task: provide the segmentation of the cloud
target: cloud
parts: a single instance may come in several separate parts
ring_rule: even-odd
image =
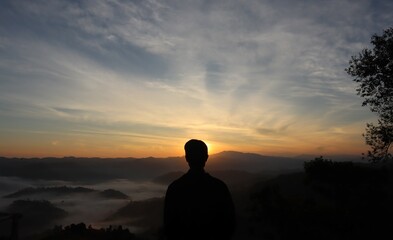
[[[67,211],[67,217],[51,223],[65,225],[73,224],[83,222],[88,225],[101,226],[107,227],[111,224],[124,224],[124,222],[113,223],[108,221],[103,221],[108,217],[124,206],[128,204],[130,200],[120,199],[109,199],[100,197],[97,193],[61,194],[59,195],[47,193],[42,193],[23,197],[22,199],[27,198],[30,200],[36,200],[40,201],[44,199],[49,201],[56,206]],[[133,181],[121,179],[89,184],[80,184],[72,182],[60,181],[36,180],[28,180],[19,178],[2,176],[0,179],[0,192],[1,196],[0,201],[0,210],[3,211],[16,199],[10,198],[3,198],[1,197],[10,194],[28,187],[59,187],[63,186],[74,187],[84,187],[101,191],[109,189],[115,189],[124,193],[131,197],[131,201],[141,201],[151,198],[164,196],[166,190],[166,186],[152,183],[147,181]]]
[[[256,129],[257,132],[262,135],[281,135],[285,134],[286,129],[290,126],[289,125],[285,125],[287,126],[284,126],[278,129],[266,128],[260,128]]]
[[[389,1],[340,1],[315,2],[311,1],[213,1],[117,1],[96,2],[87,1],[5,1],[0,11],[0,21],[5,23],[0,28],[0,74],[0,115],[8,117],[1,122],[0,130],[21,129],[39,132],[73,133],[78,132],[124,134],[131,136],[173,136],[172,141],[177,143],[180,136],[196,135],[216,139],[226,145],[237,143],[211,133],[223,134],[230,139],[247,139],[254,147],[267,140],[259,134],[270,135],[269,141],[282,141],[274,131],[288,125],[283,135],[293,138],[300,134],[324,132],[329,139],[327,129],[336,128],[348,129],[348,125],[355,126],[361,120],[374,119],[361,105],[354,91],[354,85],[344,71],[350,57],[367,46],[371,35],[382,30],[392,17],[393,7]],[[136,137],[132,143],[147,144]],[[46,142],[65,141],[56,137]]]
[[[86,185],[86,187],[91,187],[98,190],[115,189],[124,193],[131,197],[132,201],[138,201],[156,197],[160,197],[164,196],[167,186],[153,183],[148,181],[139,181],[139,182],[122,179],[116,179],[118,180],[109,181],[96,184],[92,185]]]

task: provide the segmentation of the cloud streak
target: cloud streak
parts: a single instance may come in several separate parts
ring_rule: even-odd
[[[331,1],[319,3],[311,1],[246,1],[145,1],[139,2],[114,0],[101,2],[89,1],[3,1],[1,10],[0,43],[0,93],[0,132],[6,137],[12,136],[12,132],[23,138],[22,128],[26,139],[35,138],[33,132],[47,132],[39,146],[29,143],[17,146],[17,140],[0,144],[2,148],[30,149],[18,153],[27,156],[32,148],[37,150],[29,155],[45,155],[44,148],[55,141],[59,155],[85,155],[99,147],[99,154],[138,155],[154,155],[161,156],[181,153],[181,144],[187,138],[196,137],[210,140],[222,150],[227,147],[236,150],[276,153],[285,146],[294,146],[287,154],[296,154],[302,151],[313,151],[315,138],[323,145],[335,146],[336,130],[340,128],[340,139],[352,153],[362,151],[364,146],[360,135],[366,123],[375,117],[360,107],[361,101],[355,94],[354,85],[344,71],[350,57],[368,45],[370,36],[382,30],[392,17],[393,7],[389,1]],[[61,143],[82,142],[88,149],[83,150],[75,146],[65,149]],[[100,141],[93,138],[103,132],[115,137]],[[112,153],[108,150],[120,145],[136,146]],[[160,144],[167,147],[167,151],[153,151]],[[296,146],[300,139],[306,139],[304,145]],[[17,154],[12,151],[0,153],[4,155]],[[150,142],[141,138],[159,138]]]

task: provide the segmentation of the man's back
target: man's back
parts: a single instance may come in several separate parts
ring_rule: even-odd
[[[168,188],[165,199],[164,220],[165,233],[169,239],[229,239],[233,233],[235,225],[235,216],[233,203],[227,187],[221,180],[217,179],[202,171],[196,171],[190,170],[190,171],[172,183]]]

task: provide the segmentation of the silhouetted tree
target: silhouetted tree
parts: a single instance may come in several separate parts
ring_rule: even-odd
[[[137,240],[140,239],[137,237],[126,228],[123,228],[121,225],[116,227],[110,226],[107,228],[95,229],[90,226],[86,228],[86,226],[84,223],[72,224],[63,228],[62,226],[56,226],[51,230],[39,235],[32,239],[49,240],[55,239],[58,240],[67,240],[71,239],[84,240]]]
[[[368,153],[370,160],[376,162],[383,160],[391,159],[392,155],[389,151],[392,145],[393,139],[393,27],[384,30],[383,35],[373,35],[371,39],[372,49],[365,48],[357,56],[353,56],[349,62],[349,66],[346,70],[348,74],[355,78],[352,80],[358,83],[357,94],[364,98],[363,106],[369,106],[371,111],[377,113],[379,117],[377,124],[372,123],[368,123],[364,135],[366,143],[372,148]]]

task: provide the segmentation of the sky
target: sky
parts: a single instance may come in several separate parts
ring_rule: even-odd
[[[5,0],[0,2],[0,156],[15,157],[74,156],[97,157],[159,157],[183,155],[183,145],[190,138],[206,140],[212,153],[228,150],[258,153],[268,155],[293,156],[304,154],[324,155],[345,154],[360,154],[367,150],[362,134],[367,122],[375,121],[376,117],[367,107],[361,107],[362,99],[356,95],[356,85],[345,71],[351,56],[370,46],[370,37],[393,25],[393,1],[352,0],[310,1],[280,0],[276,1],[232,0],[197,1],[193,0],[154,0],[136,1],[114,0],[101,1],[57,0],[51,1]]]

